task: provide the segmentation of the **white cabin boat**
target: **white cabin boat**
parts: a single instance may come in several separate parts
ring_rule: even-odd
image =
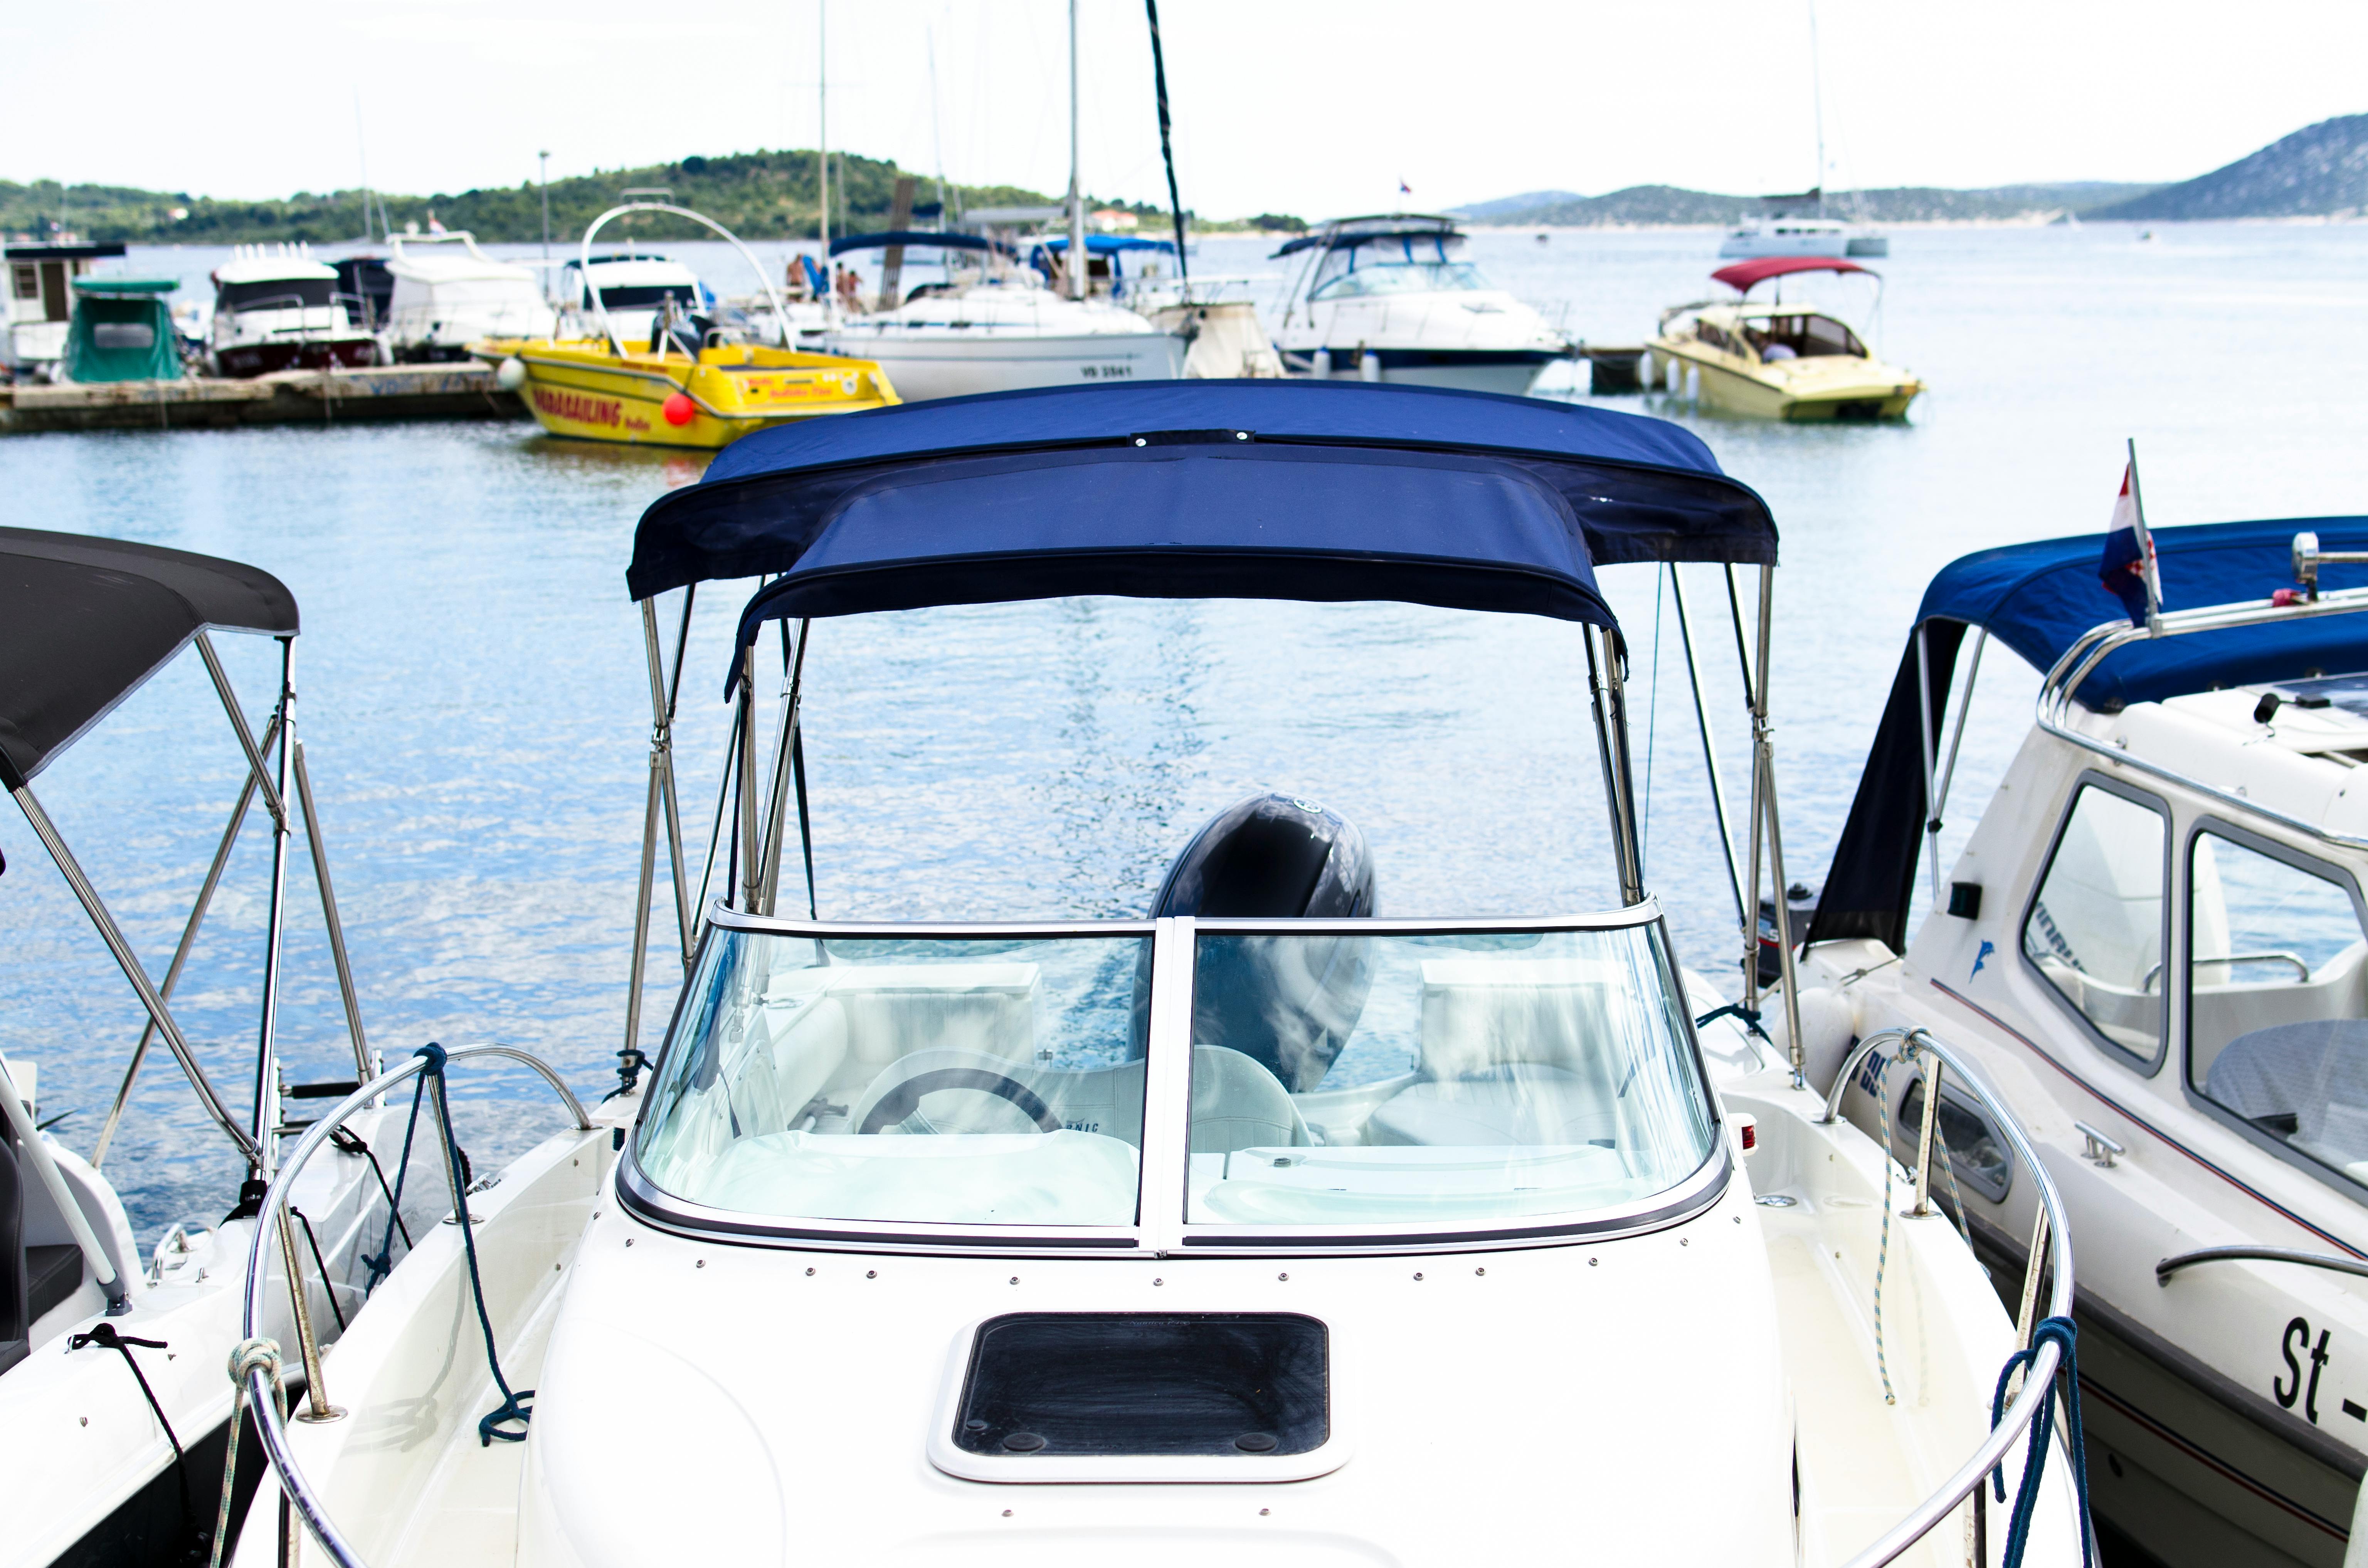
[[[64,355],[73,312],[74,278],[86,275],[96,261],[124,256],[127,248],[120,243],[14,243],[5,245],[5,258],[9,276],[8,308],[5,324],[0,324],[0,364],[18,379],[43,380],[53,377]]]
[[[1302,256],[1274,341],[1287,369],[1296,374],[1517,394],[1526,394],[1547,366],[1576,352],[1569,339],[1516,297],[1492,286],[1474,265],[1457,256],[1466,241],[1447,217],[1398,213],[1332,221],[1279,248],[1274,256]]]
[[[570,258],[560,270],[557,293],[561,316],[560,337],[612,337],[635,348],[650,344],[658,335],[670,305],[677,320],[707,312],[713,298],[689,267],[658,252],[624,247],[588,259]]]
[[[396,362],[467,359],[471,342],[549,336],[555,331],[556,314],[532,269],[486,256],[467,231],[417,235],[390,235],[386,269],[394,280],[385,329]]]
[[[336,268],[313,257],[308,245],[238,245],[232,259],[214,270],[215,297],[210,325],[209,353],[221,376],[248,378],[283,370],[370,366],[380,362],[382,345],[370,327],[361,301],[342,290]]]
[[[2360,1487],[2368,1442],[2368,590],[2319,591],[2322,563],[2368,562],[2368,522],[2340,518],[2166,528],[2154,533],[2165,584],[2192,608],[2160,613],[2159,635],[2111,616],[2095,536],[1995,549],[1954,562],[1929,588],[1799,965],[1804,1037],[1816,1079],[1850,1033],[1921,1028],[1977,1062],[2027,1125],[2057,1182],[2081,1244],[2079,1341],[2093,1494],[2100,1525],[2170,1568],[2234,1563],[2339,1568],[2368,1552]],[[1932,856],[1964,713],[1948,701],[1971,632],[1967,695],[1991,638],[2045,672],[2032,728],[1962,854],[1944,868]],[[2021,1257],[2034,1214],[1978,1109],[1951,1103],[1942,1117],[1978,1241],[2001,1270]],[[1879,1085],[1896,1119],[1913,1075],[1866,1071],[1849,1102],[1870,1123]],[[1910,937],[1907,910],[1922,858],[1934,908]],[[2350,564],[2326,566],[2328,578],[2364,580]]]
[[[1746,259],[1796,256],[1868,258],[1888,256],[1888,237],[1865,226],[1814,215],[1781,213],[1744,218],[1725,233],[1717,254],[1723,259]]]
[[[1963,1239],[1874,1144],[1730,1018],[1696,1021],[1716,994],[1682,976],[1657,904],[1642,888],[1614,632],[1592,573],[1650,539],[1713,560],[1770,561],[1766,507],[1673,427],[1583,409],[1299,381],[1032,391],[811,425],[748,446],[729,475],[671,493],[643,518],[633,562],[655,724],[636,930],[681,948],[685,989],[646,1082],[637,1042],[645,946],[631,971],[623,1090],[473,1191],[450,1156],[456,1223],[421,1240],[324,1359],[336,1410],[282,1419],[260,1360],[244,1381],[303,1541],[272,1540],[267,1494],[239,1545],[247,1568],[298,1551],[348,1568],[637,1568],[673,1562],[1452,1564],[1575,1560],[1752,1568],[1998,1563],[2011,1530],[1983,1480],[2002,1455],[2033,1568],[2079,1562],[2084,1526],[2061,1453],[2024,1430],[2055,1386],[2074,1278],[2060,1226],[2029,1380],[1994,1427],[1989,1403],[2018,1333]],[[1383,919],[1373,854],[1341,815],[1293,794],[1255,793],[1193,835],[1139,918],[874,923],[785,914],[783,871],[809,854],[800,731],[803,648],[782,648],[780,721],[762,725],[777,621],[1091,594],[1407,602],[1553,617],[1590,672],[1621,903],[1590,915]],[[750,574],[768,578],[738,619],[729,898],[698,914],[667,820],[680,647],[656,597]],[[279,1179],[292,1181],[342,1115],[377,1095],[440,1091],[448,1063],[427,1051],[329,1111]]]

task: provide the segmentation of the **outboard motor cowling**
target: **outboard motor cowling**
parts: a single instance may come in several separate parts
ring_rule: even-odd
[[[1216,815],[1195,835],[1169,867],[1153,906],[1154,917],[1355,919],[1377,913],[1377,879],[1362,833],[1338,814],[1303,798],[1269,792],[1251,797]],[[1204,938],[1196,972],[1193,1044],[1224,1047],[1254,1058],[1294,1093],[1315,1088],[1343,1048],[1360,1017],[1370,983],[1365,943],[1353,937],[1289,937],[1246,935]]]

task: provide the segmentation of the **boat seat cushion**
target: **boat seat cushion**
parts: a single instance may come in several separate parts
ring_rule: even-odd
[[[72,1244],[32,1246],[26,1247],[29,1319],[35,1322],[71,1298],[84,1281],[84,1261],[79,1246]]]
[[[2208,1072],[2205,1089],[2210,1097],[2239,1116],[2269,1127],[2343,1164],[2368,1159],[2368,1020],[2340,1019],[2279,1024],[2240,1036],[2220,1051]],[[2292,1130],[2277,1125],[2289,1117]]]
[[[1617,1124],[1593,1081],[1564,1069],[1534,1062],[1513,1062],[1450,1079],[1421,1078],[1373,1111],[1364,1131],[1367,1143],[1444,1147],[1612,1144]]]

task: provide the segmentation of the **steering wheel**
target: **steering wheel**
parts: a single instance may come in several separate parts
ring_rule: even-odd
[[[972,1089],[994,1095],[1009,1101],[1046,1133],[1060,1131],[1063,1124],[1039,1096],[1022,1083],[1000,1072],[977,1067],[943,1067],[919,1072],[891,1087],[870,1109],[856,1131],[858,1134],[876,1134],[916,1112],[923,1095],[951,1089]]]

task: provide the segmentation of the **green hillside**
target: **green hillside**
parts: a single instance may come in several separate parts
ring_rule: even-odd
[[[0,233],[41,235],[55,222],[93,240],[133,243],[219,244],[264,241],[336,242],[369,234],[359,190],[298,194],[284,199],[233,199],[108,186],[0,182]],[[817,153],[810,149],[700,157],[554,180],[549,189],[552,239],[571,242],[627,187],[666,187],[675,202],[701,211],[748,240],[812,237],[817,233]],[[541,193],[530,182],[423,196],[380,193],[393,226],[435,220],[489,242],[531,242],[542,237]],[[834,233],[884,224],[899,169],[891,162],[832,153]],[[948,199],[960,209],[1050,204],[1052,197],[1013,186],[949,187]],[[635,238],[704,238],[706,232],[680,220],[642,216],[629,232]],[[1120,206],[1150,222],[1166,222],[1165,209],[1092,199],[1096,207]],[[935,178],[922,176],[916,199],[925,203],[936,198]]]

